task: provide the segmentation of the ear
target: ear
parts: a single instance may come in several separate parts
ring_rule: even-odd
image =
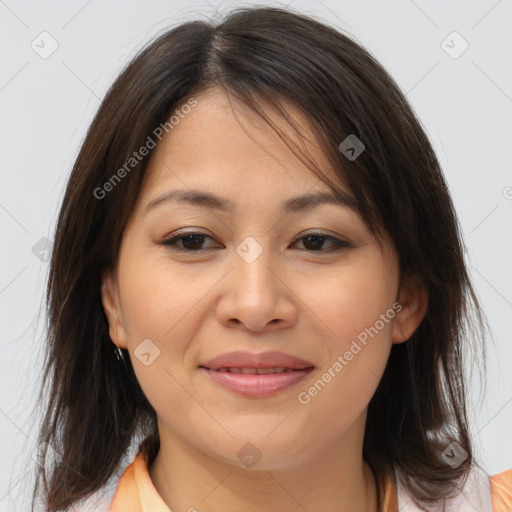
[[[101,291],[102,303],[107,319],[109,326],[109,335],[114,344],[124,349],[128,348],[127,347],[126,330],[124,325],[122,312],[121,312],[119,295],[117,283],[117,279],[113,270],[108,270],[102,273],[101,284]]]
[[[401,305],[401,309],[398,309],[394,320],[392,332],[392,343],[398,344],[409,340],[422,321],[427,311],[429,297],[427,288],[423,281],[416,276],[407,276],[404,280],[400,288],[397,302]]]

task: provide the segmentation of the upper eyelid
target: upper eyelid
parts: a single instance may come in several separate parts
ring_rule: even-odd
[[[305,232],[302,232],[294,238],[294,241],[302,238],[308,236],[320,236],[334,238],[338,239],[341,241],[345,241],[341,235],[330,234],[321,230],[315,230],[314,228],[310,231],[306,230]],[[184,231],[182,232],[178,230],[172,236],[168,235],[162,238],[165,240],[169,240],[176,239],[190,235],[201,235],[209,237],[215,240],[214,236],[204,232],[196,230]]]

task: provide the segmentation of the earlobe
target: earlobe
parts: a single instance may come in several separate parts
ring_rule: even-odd
[[[404,342],[410,339],[410,338],[419,326],[425,315],[427,310],[429,297],[428,296],[428,289],[421,279],[415,276],[407,276],[402,284],[399,295],[398,301],[402,307],[397,313],[394,320],[392,332],[392,343],[396,344]]]
[[[111,270],[103,272],[101,280],[101,293],[102,303],[109,326],[109,334],[113,343],[119,347],[126,348],[125,330],[123,325],[121,312],[119,304],[119,300],[116,281],[112,271]]]

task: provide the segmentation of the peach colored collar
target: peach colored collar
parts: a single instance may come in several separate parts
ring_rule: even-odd
[[[149,474],[142,452],[139,451],[133,461],[125,470],[121,477],[115,494],[108,512],[172,512],[163,500],[154,486]]]

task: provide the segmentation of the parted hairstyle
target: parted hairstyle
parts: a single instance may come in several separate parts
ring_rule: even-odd
[[[269,105],[300,135],[286,108],[286,102],[300,108],[337,176],[346,184],[366,225],[376,237],[387,234],[397,251],[401,279],[409,275],[421,280],[428,290],[429,304],[423,321],[407,342],[393,345],[384,375],[368,407],[362,455],[379,478],[382,464],[391,465],[418,505],[425,507],[450,496],[475,462],[467,415],[467,389],[465,365],[469,347],[483,348],[485,321],[468,276],[460,230],[449,192],[433,147],[407,99],[382,65],[354,39],[313,16],[278,7],[236,8],[218,22],[200,20],[183,23],[158,36],[132,59],[107,92],[87,133],[67,183],[56,227],[46,293],[47,335],[40,401],[47,392],[38,440],[43,449],[42,460],[49,459],[48,445],[59,455],[53,462],[37,468],[31,510],[38,495],[43,497],[46,511],[57,512],[100,489],[117,470],[137,431],[145,437],[141,446],[146,462],[152,462],[160,446],[155,412],[138,383],[127,351],[124,366],[115,356],[100,293],[102,272],[116,265],[124,229],[140,190],[151,156],[141,158],[128,174],[117,172],[148,140],[158,126],[165,126],[178,107],[211,87],[219,87],[252,109],[274,128],[290,148],[335,194],[341,191],[265,112],[261,105]],[[446,463],[441,453],[455,440],[468,454],[457,468]],[[365,150],[355,159],[349,159],[338,147],[351,134],[364,142]],[[115,173],[124,178],[111,182]]]

